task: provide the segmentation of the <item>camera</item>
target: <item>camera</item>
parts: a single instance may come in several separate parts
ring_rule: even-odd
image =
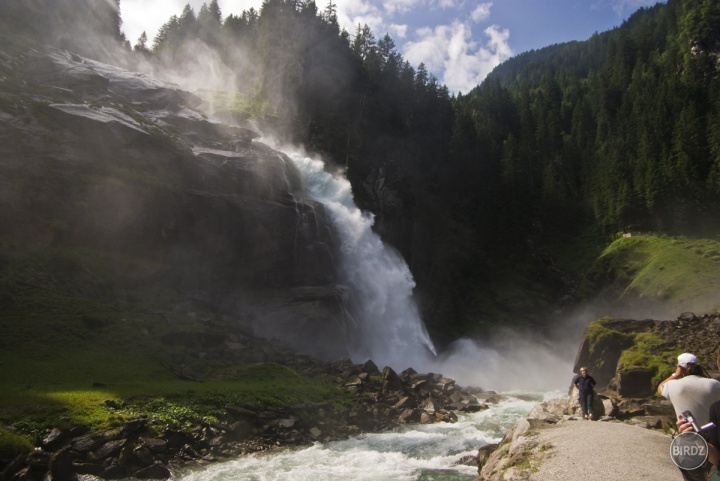
[[[687,410],[683,412],[682,411],[682,415],[685,419],[686,420],[691,423],[695,432],[700,432],[700,428],[691,412]]]
[[[714,423],[711,422],[702,426],[699,426],[696,421],[695,418],[689,410],[685,410],[687,411],[682,412],[682,416],[688,421],[692,424],[694,431],[699,434],[707,441],[708,441],[713,431],[712,430],[716,427]]]

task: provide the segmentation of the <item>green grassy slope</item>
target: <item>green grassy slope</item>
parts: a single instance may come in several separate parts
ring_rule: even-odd
[[[660,305],[672,312],[694,311],[698,313],[714,313],[720,309],[720,241],[716,239],[642,235],[620,238],[607,247],[600,257],[593,263],[586,275],[580,291],[582,299],[589,300],[599,297],[609,302],[624,304],[636,303]]]

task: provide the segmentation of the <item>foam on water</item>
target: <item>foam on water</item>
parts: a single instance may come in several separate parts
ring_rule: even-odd
[[[181,481],[334,481],[338,479],[350,481],[448,481],[471,480],[477,477],[477,467],[455,464],[463,457],[476,455],[479,447],[499,441],[506,432],[539,401],[548,396],[540,392],[520,397],[509,396],[504,400],[479,413],[461,415],[457,423],[439,423],[427,425],[410,425],[392,432],[369,434],[346,440],[323,444],[319,443],[307,448],[283,451],[279,453],[249,456],[195,470],[181,477]]]

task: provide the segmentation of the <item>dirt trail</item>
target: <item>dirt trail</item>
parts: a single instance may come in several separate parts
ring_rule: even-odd
[[[618,422],[592,422],[580,420],[565,422],[539,431],[536,439],[541,444],[551,445],[538,471],[531,474],[530,479],[534,481],[576,481],[580,479],[584,481],[633,481],[646,479],[656,481],[682,481],[682,476],[670,457],[670,445],[673,438],[661,432]]]

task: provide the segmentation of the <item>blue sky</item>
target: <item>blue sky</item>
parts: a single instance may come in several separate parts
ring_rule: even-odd
[[[503,61],[522,52],[572,40],[585,40],[597,32],[603,32],[619,25],[639,8],[656,4],[657,0],[359,0],[332,0],[336,6],[340,25],[353,35],[358,24],[370,26],[376,38],[380,39],[387,33],[393,38],[398,52],[416,68],[422,61],[433,75],[453,93],[466,92],[478,85],[493,68]],[[152,40],[160,27],[173,15],[179,15],[187,3],[197,12],[206,0],[121,0],[121,12],[124,32],[133,45],[144,30]],[[253,7],[259,10],[263,0],[218,0],[223,15],[236,14]],[[316,0],[319,10],[327,5],[327,0]]]

